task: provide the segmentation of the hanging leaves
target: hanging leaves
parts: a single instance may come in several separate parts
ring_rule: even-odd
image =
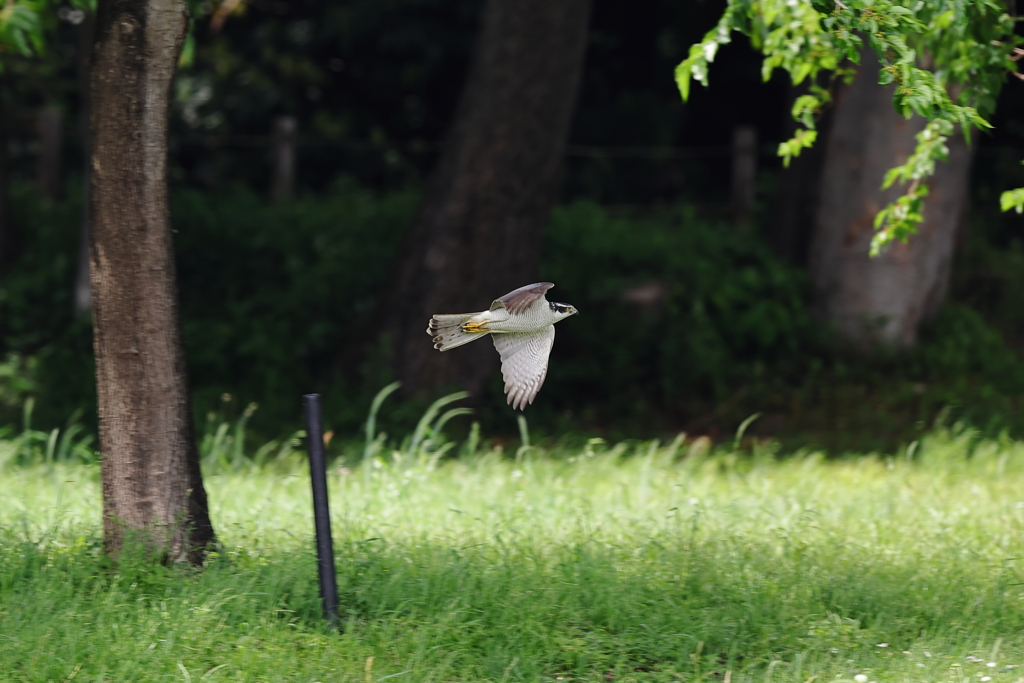
[[[65,3],[75,10],[92,12],[95,8],[95,0],[73,0],[63,3],[58,0],[0,0],[0,73],[4,70],[6,62],[13,56],[28,57],[39,57],[45,53],[47,34],[52,31],[63,11],[59,8]]]
[[[958,124],[966,136],[972,128],[991,128],[985,118],[994,111],[996,99],[1009,71],[1016,75],[1015,61],[1023,52],[1016,46],[1023,40],[1013,34],[1014,22],[1002,0],[846,0],[730,0],[722,18],[676,69],[675,78],[684,99],[688,98],[691,79],[707,86],[709,66],[720,46],[730,42],[732,31],[744,33],[764,56],[762,75],[766,81],[777,67],[787,71],[795,85],[811,78],[809,93],[798,98],[791,113],[802,126],[791,139],[778,146],[785,165],[816,141],[815,122],[831,99],[830,89],[817,85],[819,73],[828,72],[832,78],[850,79],[852,71],[841,66],[844,60],[857,65],[862,47],[868,46],[880,61],[879,84],[893,87],[893,107],[907,118],[917,114],[929,120],[907,162],[889,171],[883,181],[884,189],[898,183],[906,187],[902,196],[879,212],[875,221],[876,232],[870,249],[876,255],[894,240],[906,241],[922,220],[922,205],[928,189],[924,181],[935,172],[935,163],[948,157],[946,141]],[[1002,209],[1024,211],[1024,188],[1002,194]]]

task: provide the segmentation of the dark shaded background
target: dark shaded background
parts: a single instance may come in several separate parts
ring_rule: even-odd
[[[951,299],[915,351],[859,356],[846,351],[809,313],[810,291],[799,250],[780,252],[777,221],[780,166],[773,149],[786,136],[790,90],[782,76],[762,83],[759,57],[740,37],[720,53],[711,72],[711,86],[681,102],[672,77],[674,67],[718,17],[725,3],[699,0],[595,1],[581,94],[567,152],[562,200],[548,230],[540,277],[557,282],[554,298],[574,303],[584,314],[561,325],[547,384],[527,417],[541,433],[644,437],[679,432],[728,436],[750,413],[763,413],[749,433],[835,447],[869,447],[909,440],[937,419],[965,420],[983,430],[1021,432],[1019,400],[1024,388],[1024,261],[1020,217],[998,213],[998,193],[1023,184],[1024,126],[1020,118],[1024,82],[1006,87],[990,135],[980,136],[972,181],[972,216],[959,244]],[[326,395],[329,426],[354,437],[374,393],[391,379],[371,313],[390,276],[388,269],[445,133],[466,72],[480,5],[478,0],[361,0],[334,2],[252,0],[217,33],[198,21],[192,62],[179,71],[172,117],[171,178],[186,342],[199,422],[236,417],[251,401],[260,404],[249,425],[261,436],[279,436],[297,429],[300,394],[316,390]],[[83,160],[77,66],[80,27],[65,21],[50,59],[19,64],[2,84],[10,112],[16,224],[26,246],[0,284],[0,351],[11,354],[0,368],[0,399],[8,421],[18,420],[31,396],[37,427],[63,426],[70,417],[88,422],[95,409],[89,323],[71,314]],[[760,145],[756,223],[745,230],[729,224],[730,144],[734,128],[755,125]],[[37,111],[49,102],[64,111],[63,197],[54,203],[42,199],[35,185]],[[274,116],[296,116],[300,133],[296,198],[269,206],[269,136]],[[515,433],[497,376],[476,409],[487,435]],[[424,407],[410,401],[387,409],[391,431],[401,434]]]

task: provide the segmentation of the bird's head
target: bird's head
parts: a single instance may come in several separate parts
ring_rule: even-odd
[[[550,308],[555,317],[556,321],[578,314],[578,310],[573,306],[568,304],[555,302],[549,302]]]

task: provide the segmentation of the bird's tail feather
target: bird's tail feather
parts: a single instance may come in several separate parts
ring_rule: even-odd
[[[479,332],[471,333],[462,331],[462,325],[480,313],[466,313],[464,314],[436,314],[431,318],[426,331],[432,336],[435,348],[443,352],[468,343],[489,334],[489,332]]]

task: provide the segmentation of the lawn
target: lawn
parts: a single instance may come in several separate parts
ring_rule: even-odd
[[[400,453],[380,449],[367,467],[331,465],[330,480],[342,619],[339,632],[330,632],[319,621],[308,474],[297,452],[255,464],[207,461],[207,483],[222,549],[203,570],[165,569],[128,556],[114,567],[100,553],[98,467],[94,464],[0,464],[0,676],[2,681],[515,681],[858,681],[1024,682],[1024,578],[1024,443],[980,440],[968,431],[936,431],[900,453],[829,458],[812,452],[780,459],[769,445],[709,448],[708,441],[608,445],[596,439],[577,447],[521,448],[515,453],[464,445],[441,456],[426,442]]]

